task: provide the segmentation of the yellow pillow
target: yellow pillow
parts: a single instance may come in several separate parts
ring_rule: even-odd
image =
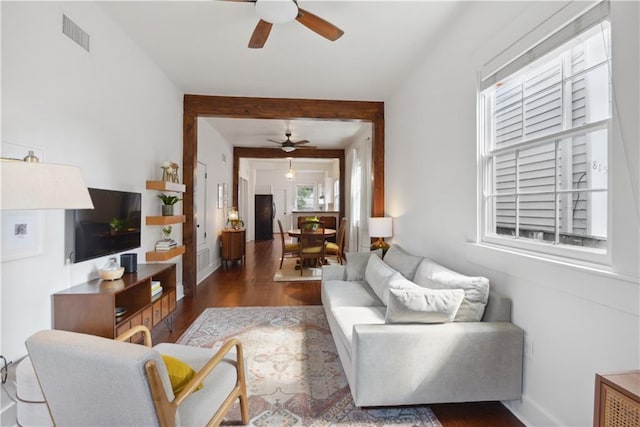
[[[166,355],[161,355],[166,366],[173,391],[175,395],[179,394],[187,384],[196,374],[195,370],[179,359]],[[194,391],[200,390],[203,386],[201,383]]]

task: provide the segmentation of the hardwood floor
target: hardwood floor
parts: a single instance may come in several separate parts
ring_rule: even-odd
[[[165,342],[175,342],[195,319],[208,307],[271,306],[320,305],[320,282],[273,282],[272,279],[279,264],[280,250],[280,238],[271,241],[248,242],[245,266],[229,263],[227,269],[219,268],[199,285],[196,297],[185,297],[178,302],[173,322],[173,332],[169,332],[167,328],[161,325],[154,330],[153,337],[154,343]],[[499,402],[443,404],[430,405],[443,427],[523,427],[524,425]]]

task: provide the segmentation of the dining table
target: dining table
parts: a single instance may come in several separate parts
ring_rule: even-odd
[[[288,230],[288,232],[289,236],[295,238],[299,238],[302,231],[298,228],[294,229],[292,229]],[[335,229],[331,229],[325,228],[324,231],[324,237],[326,238],[330,237],[335,236],[337,232]]]
[[[287,233],[290,235],[288,236],[295,238],[299,238],[301,234],[301,230],[298,228],[294,229],[290,229]],[[337,232],[335,229],[329,229],[325,228],[324,231],[324,235],[325,239],[329,237],[335,236]],[[321,260],[321,264],[327,265],[328,263],[327,259],[325,258]],[[299,265],[298,262],[295,268],[297,271],[300,267]]]

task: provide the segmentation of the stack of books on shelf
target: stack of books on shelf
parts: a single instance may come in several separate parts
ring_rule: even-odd
[[[155,248],[156,251],[168,251],[173,248],[177,247],[177,242],[172,239],[169,239],[165,240],[161,240],[156,243]]]
[[[152,281],[151,286],[151,294],[152,298],[162,293],[163,287],[162,289],[161,282],[159,281]]]

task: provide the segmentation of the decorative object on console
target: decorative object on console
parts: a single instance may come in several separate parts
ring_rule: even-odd
[[[228,224],[231,224],[231,227],[236,230],[240,229],[244,227],[244,223],[243,221],[239,216],[239,214],[237,208],[233,207],[232,207],[229,212],[228,219]]]
[[[121,266],[125,268],[124,272],[128,274],[137,272],[137,253],[124,253],[126,254],[121,254],[120,258],[120,262]]]
[[[174,205],[178,202],[182,200],[178,196],[168,195],[163,193],[157,196],[163,201],[162,210],[162,216],[172,216],[174,212]]]
[[[392,217],[373,217],[368,219],[369,235],[374,238],[378,238],[378,240],[371,245],[371,250],[382,249],[384,254],[388,250],[390,246],[382,239],[392,237]]]
[[[103,266],[99,271],[100,277],[104,280],[113,280],[120,279],[124,273],[125,268],[117,264],[116,258],[109,258],[108,263]]]

